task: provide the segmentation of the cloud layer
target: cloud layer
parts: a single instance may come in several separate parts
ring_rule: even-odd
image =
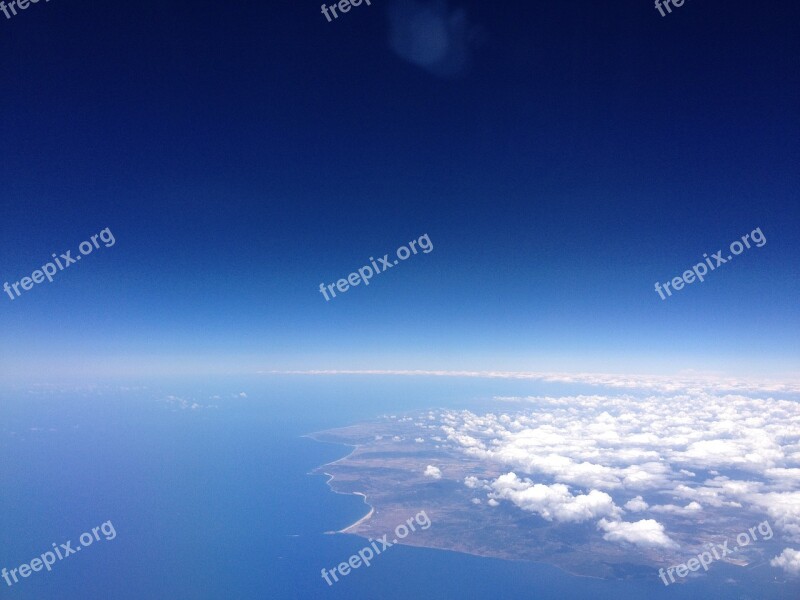
[[[556,523],[594,522],[607,542],[650,548],[676,549],[685,544],[696,523],[708,528],[715,522],[731,524],[721,515],[733,507],[743,527],[767,515],[786,540],[800,541],[800,402],[729,394],[716,395],[696,390],[692,394],[646,396],[586,396],[501,398],[517,411],[476,414],[469,411],[433,411],[416,424],[445,438],[443,449],[460,451],[487,468],[466,475],[462,483],[490,506],[510,505]],[[790,570],[796,557],[787,551],[774,563]],[[709,540],[690,540],[689,547]],[[487,478],[486,472],[501,473]]]
[[[790,381],[778,381],[743,377],[739,378],[697,374],[686,374],[673,376],[629,375],[594,373],[525,372],[515,371],[467,371],[421,370],[273,370],[258,373],[309,375],[391,375],[489,378],[530,380],[550,383],[583,384],[619,389],[642,390],[665,393],[685,393],[690,395],[734,393],[745,394],[749,393],[766,394],[788,393],[800,395],[800,379],[795,378]]]

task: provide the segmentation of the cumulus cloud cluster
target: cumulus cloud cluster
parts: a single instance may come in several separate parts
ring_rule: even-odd
[[[519,412],[478,414],[467,411],[442,411],[438,416],[439,429],[447,438],[446,446],[505,470],[496,479],[482,479],[479,472],[466,477],[463,485],[484,495],[492,506],[505,502],[554,522],[582,522],[594,520],[608,542],[634,544],[644,547],[675,548],[677,544],[664,525],[709,519],[719,509],[736,508],[743,514],[766,514],[787,539],[800,541],[800,404],[792,400],[700,393],[639,398],[628,396],[587,396],[514,398]],[[790,565],[794,556],[786,555],[785,560]]]

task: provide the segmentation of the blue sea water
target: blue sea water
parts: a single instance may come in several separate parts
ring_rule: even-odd
[[[110,520],[118,536],[112,540],[103,539],[10,587],[0,580],[0,598],[16,600],[129,599],[374,599],[378,598],[463,599],[469,598],[629,600],[671,598],[798,600],[800,592],[771,584],[765,569],[753,568],[751,585],[728,585],[718,577],[664,588],[655,575],[650,581],[601,581],[571,576],[549,565],[495,560],[443,551],[397,546],[376,558],[371,567],[358,569],[330,588],[321,577],[320,570],[338,565],[366,544],[362,537],[324,534],[351,524],[368,510],[360,497],[332,493],[321,475],[308,475],[313,468],[348,454],[347,447],[316,442],[302,435],[391,413],[431,407],[469,408],[496,395],[556,393],[556,386],[515,381],[440,378],[264,376],[203,382],[170,380],[105,384],[80,390],[40,387],[5,390],[0,399],[0,567],[14,568],[51,549],[53,543],[76,542],[80,534]],[[564,393],[586,392],[574,386]]]

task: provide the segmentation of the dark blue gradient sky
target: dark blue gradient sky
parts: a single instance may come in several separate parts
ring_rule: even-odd
[[[336,368],[505,369],[671,373],[683,369],[759,375],[796,374],[800,359],[798,192],[800,188],[800,4],[786,0],[767,3],[690,1],[663,19],[649,1],[449,3],[450,37],[442,37],[433,26],[417,44],[423,54],[446,42],[455,62],[440,68],[415,64],[390,44],[390,31],[416,22],[414,3],[374,0],[328,24],[315,2],[164,2],[108,3],[56,0],[34,5],[9,21],[0,15],[0,78],[4,109],[0,124],[0,279],[13,283],[107,226],[117,241],[14,300],[0,295],[0,375],[9,378]],[[653,290],[655,281],[666,281],[759,226],[768,240],[663,302]],[[435,248],[326,303],[317,290],[427,232]]]

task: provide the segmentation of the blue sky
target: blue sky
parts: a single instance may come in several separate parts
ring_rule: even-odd
[[[800,152],[798,4],[782,0],[765,8],[747,2],[688,3],[663,19],[649,2],[510,4],[462,2],[418,4],[375,0],[328,24],[316,3],[279,4],[187,2],[98,5],[78,0],[34,5],[10,21],[0,16],[0,73],[6,110],[0,124],[0,278],[13,283],[108,226],[117,242],[12,301],[0,296],[0,372],[5,378],[52,378],[164,373],[252,372],[261,369],[503,369],[672,373],[684,369],[759,375],[790,375],[798,368],[798,201]],[[435,249],[327,303],[317,290],[427,232]],[[652,289],[759,226],[768,241],[664,301]]]

